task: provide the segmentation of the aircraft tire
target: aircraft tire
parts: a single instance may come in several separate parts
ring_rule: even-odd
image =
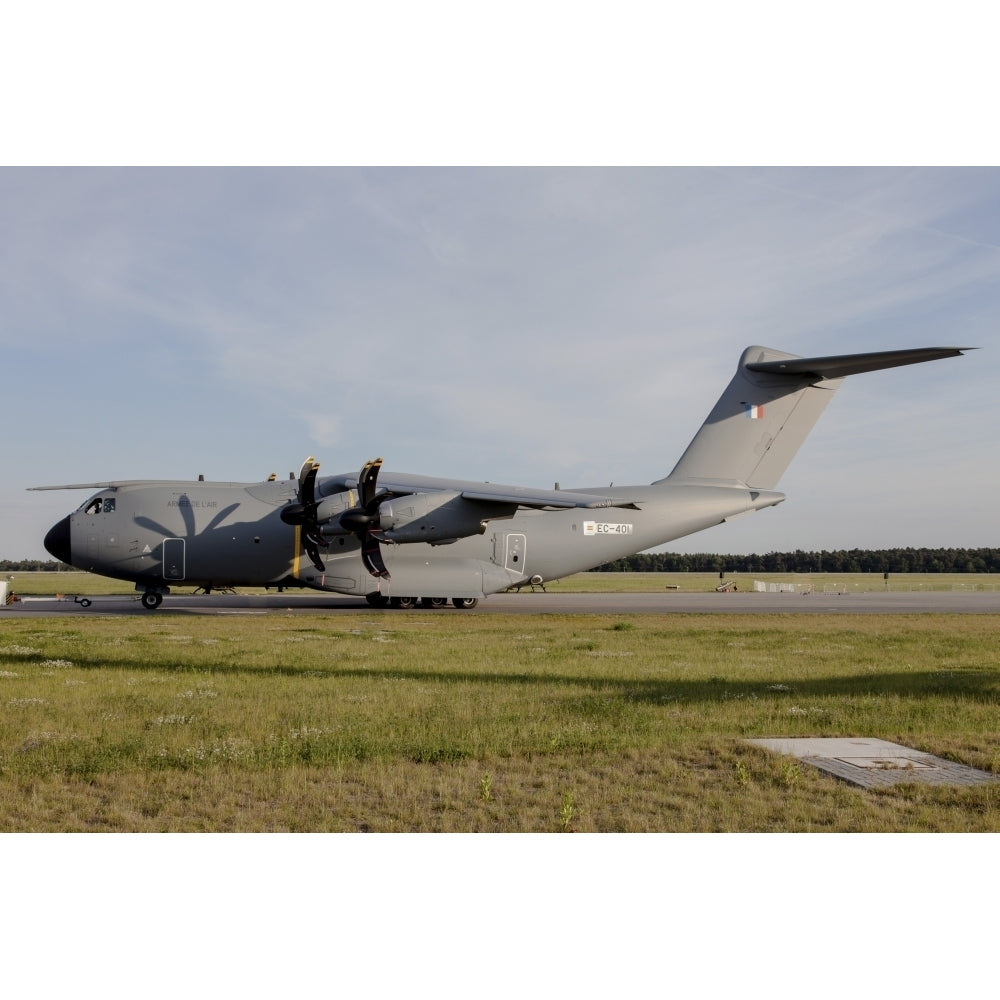
[[[427,597],[421,599],[421,603],[425,608],[434,609],[439,609],[445,607],[447,604],[447,598],[425,598]]]
[[[418,598],[408,597],[394,597],[391,602],[393,607],[400,609],[411,609],[417,606]]]
[[[452,602],[455,608],[463,610],[470,610],[476,607],[478,603],[478,598],[453,598]]]
[[[150,610],[154,610],[158,608],[162,602],[162,595],[152,591],[147,591],[142,595],[141,602],[144,608]]]
[[[372,592],[366,595],[366,599],[369,605],[375,608],[386,608],[389,604],[389,598],[378,592]]]

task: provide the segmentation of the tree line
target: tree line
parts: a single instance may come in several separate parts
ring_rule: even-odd
[[[17,571],[24,572],[33,572],[67,570],[72,568],[63,563],[50,560],[26,559],[22,560],[0,560],[0,573],[4,572],[8,573]]]
[[[1000,548],[956,549],[900,548],[896,549],[775,552],[744,555],[723,555],[708,553],[641,553],[616,560],[598,568],[602,572],[625,572],[840,573],[987,573],[1000,572]]]
[[[627,572],[838,573],[1000,573],[1000,548],[955,549],[903,548],[896,549],[775,552],[744,555],[722,555],[711,553],[641,553],[619,559],[598,568],[597,572]],[[20,560],[0,560],[0,572],[55,572],[72,570],[67,564],[51,560],[24,559]]]

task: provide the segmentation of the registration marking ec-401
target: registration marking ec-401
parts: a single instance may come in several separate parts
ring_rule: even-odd
[[[583,532],[584,536],[604,535],[629,535],[633,533],[633,523],[609,523],[589,521],[583,521]]]

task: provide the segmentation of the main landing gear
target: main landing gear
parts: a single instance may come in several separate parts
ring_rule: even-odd
[[[141,598],[141,602],[144,608],[151,610],[155,610],[161,605],[163,598],[163,594],[153,591],[146,591]]]
[[[374,608],[385,608],[412,609],[419,605],[429,609],[439,609],[445,607],[449,601],[445,598],[388,597],[378,592],[373,592],[366,595],[366,601]],[[455,608],[466,610],[474,609],[478,603],[478,598],[452,598],[452,603]]]

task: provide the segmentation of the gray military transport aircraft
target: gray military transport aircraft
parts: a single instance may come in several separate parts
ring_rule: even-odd
[[[366,463],[359,473],[319,477],[319,463],[308,457],[297,478],[247,483],[168,481],[117,481],[32,488],[100,490],[49,530],[43,544],[55,558],[89,572],[134,582],[146,609],[156,609],[174,584],[218,589],[239,586],[294,586],[366,597],[373,606],[441,607],[473,608],[479,597],[580,572],[784,501],[774,487],[836,390],[848,375],[956,356],[971,348],[942,347],[808,358],[753,345],[744,351],[731,382],[670,474],[650,485],[546,490],[383,472],[381,458]]]

